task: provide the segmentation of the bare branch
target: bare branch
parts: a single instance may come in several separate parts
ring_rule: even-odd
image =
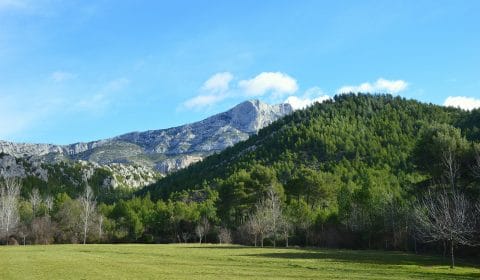
[[[457,181],[460,169],[460,166],[456,156],[455,152],[450,146],[447,150],[442,153],[442,162],[444,169],[444,175],[450,186],[452,190],[455,190],[456,185],[456,181]]]
[[[96,203],[92,189],[87,185],[84,192],[80,197],[79,200],[81,207],[81,218],[83,226],[83,244],[86,244],[86,242],[88,231],[89,226],[91,219],[91,217],[95,210],[96,204]]]
[[[18,179],[14,178],[9,178],[4,181],[3,185],[4,186],[0,185],[0,232],[2,237],[8,242],[8,238],[11,233],[15,230],[17,226],[19,221],[18,204],[18,200],[20,193],[21,183]]]
[[[422,200],[422,202],[415,206],[414,211],[417,225],[416,230],[416,234],[419,239],[425,242],[449,242],[451,247],[452,267],[454,266],[454,257],[453,250],[456,245],[460,245],[473,246],[477,245],[475,238],[477,232],[476,215],[476,209],[469,202],[464,195],[455,191],[448,195],[445,190],[435,196],[430,195]]]

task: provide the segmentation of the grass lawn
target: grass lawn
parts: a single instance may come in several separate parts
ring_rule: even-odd
[[[480,268],[462,263],[456,268],[452,270],[437,257],[419,256],[405,253],[389,252],[312,249],[290,249],[256,248],[237,246],[201,245],[135,245],[65,245],[0,247],[0,279],[116,279],[268,279],[480,279]]]

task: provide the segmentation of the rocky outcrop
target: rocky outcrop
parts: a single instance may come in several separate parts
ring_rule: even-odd
[[[202,160],[203,158],[199,156],[193,156],[188,155],[184,156],[180,156],[176,158],[171,158],[164,160],[157,164],[156,169],[163,174],[167,174],[175,170],[182,169],[194,163]]]
[[[5,178],[17,177],[18,178],[24,178],[28,175],[27,174],[25,166],[14,157],[10,155],[6,154],[2,154],[4,155],[0,155],[0,177]]]

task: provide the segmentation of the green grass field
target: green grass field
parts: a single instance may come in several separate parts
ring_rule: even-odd
[[[391,252],[332,250],[255,248],[238,246],[198,245],[65,245],[0,247],[0,279],[165,279],[480,279],[480,268],[460,262],[458,267],[452,270],[437,257],[419,256],[405,253]]]

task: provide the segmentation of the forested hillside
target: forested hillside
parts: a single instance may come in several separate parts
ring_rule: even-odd
[[[472,244],[480,228],[474,213],[480,212],[479,196],[480,192],[480,110],[469,112],[386,95],[350,94],[337,96],[332,100],[293,113],[275,122],[247,140],[180,171],[161,179],[156,183],[140,190],[131,199],[99,200],[91,215],[91,221],[78,222],[78,217],[86,217],[82,207],[90,203],[95,207],[94,198],[100,195],[94,187],[93,194],[85,192],[79,199],[72,199],[65,193],[50,193],[54,198],[53,205],[44,200],[36,207],[30,193],[23,193],[24,200],[20,201],[21,223],[31,242],[78,242],[82,237],[92,242],[190,242],[194,241],[229,242],[257,245],[288,245],[415,250],[419,248],[441,248],[451,243],[452,247]],[[426,225],[439,217],[429,218],[429,201],[440,201],[443,193],[448,213],[463,215],[459,224],[456,219],[449,227],[465,229],[454,238],[443,235],[434,235]],[[461,202],[463,212],[457,212],[457,200]]]
[[[284,212],[293,213],[294,239],[301,244],[308,242],[319,245],[372,247],[404,248],[411,246],[411,219],[412,205],[428,191],[439,187],[440,183],[445,181],[443,155],[450,150],[461,167],[454,180],[475,201],[480,190],[479,181],[472,171],[476,154],[474,145],[479,139],[480,116],[479,111],[468,112],[386,95],[351,94],[337,96],[332,100],[295,113],[280,120],[264,129],[250,139],[177,173],[162,179],[157,183],[142,190],[143,194],[149,193],[153,199],[171,199],[177,192],[203,189],[207,186],[218,192],[219,197],[215,204],[219,219],[217,223],[235,229],[245,223],[254,210],[254,206],[273,186],[285,207]]]

